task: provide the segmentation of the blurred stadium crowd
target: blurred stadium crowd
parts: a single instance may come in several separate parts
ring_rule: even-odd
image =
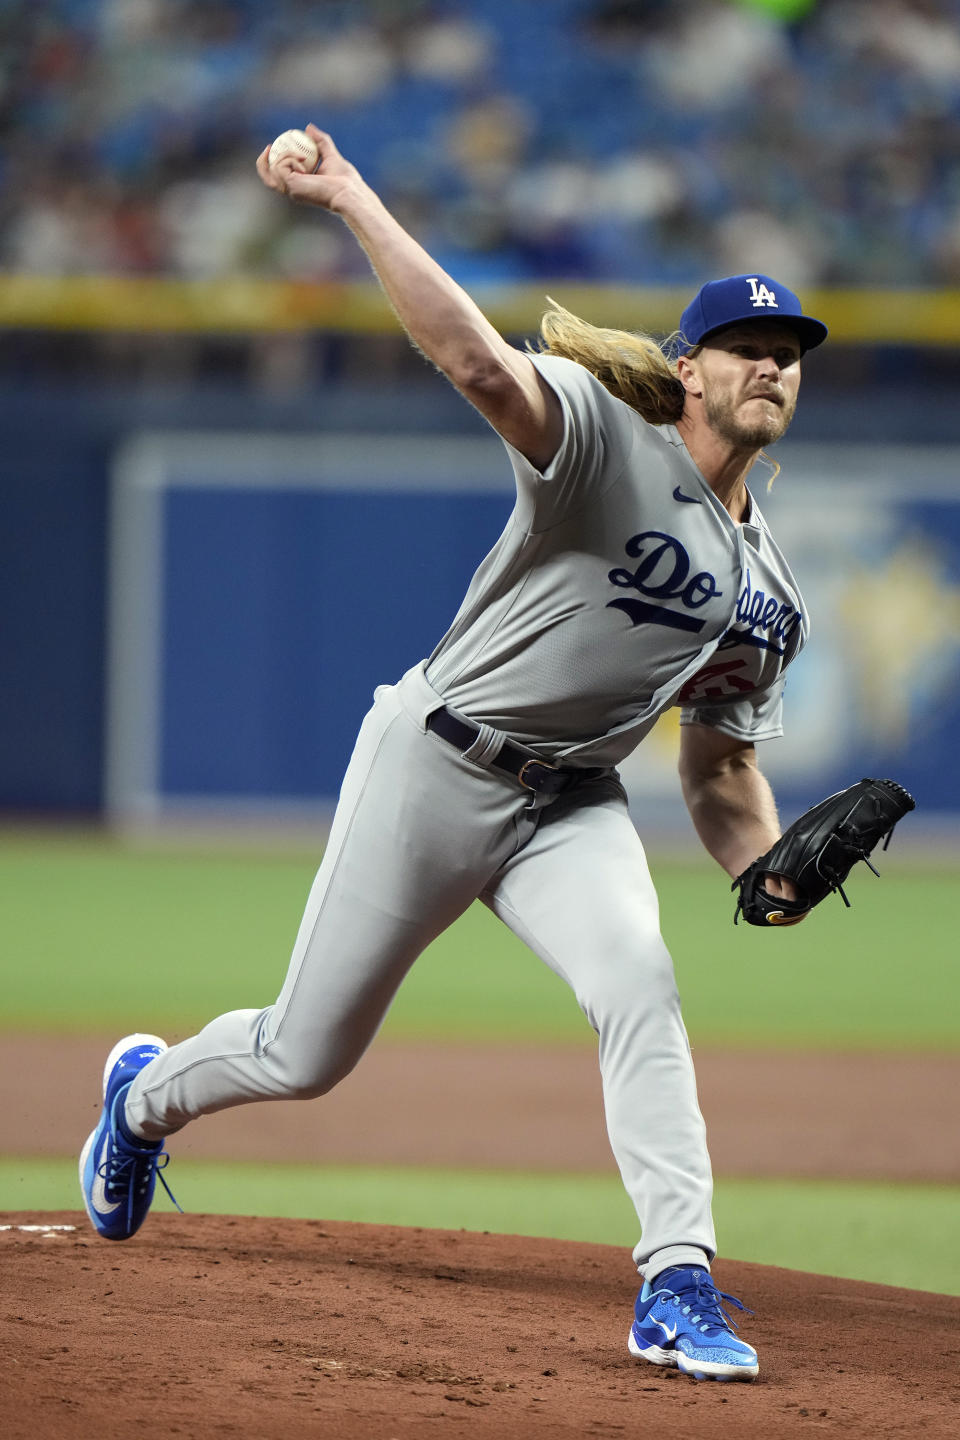
[[[3,138],[0,264],[6,271],[56,274],[155,273],[196,279],[240,272],[291,279],[326,279],[366,272],[363,258],[333,222],[279,204],[253,179],[252,158],[280,130],[313,119],[325,128],[432,253],[464,281],[553,277],[645,283],[699,283],[704,274],[758,267],[798,285],[960,285],[960,0],[684,0],[485,0],[460,6],[420,0],[352,0],[0,0],[0,108]]]

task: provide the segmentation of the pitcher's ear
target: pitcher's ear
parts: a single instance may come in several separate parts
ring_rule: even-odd
[[[676,362],[677,376],[686,393],[696,395],[702,394],[702,387],[699,376],[699,371],[694,359],[686,355],[680,355]]]

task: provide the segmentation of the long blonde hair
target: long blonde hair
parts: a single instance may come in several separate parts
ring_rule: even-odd
[[[593,326],[548,297],[549,308],[541,319],[539,351],[569,359],[584,366],[616,397],[637,410],[644,420],[654,425],[675,424],[682,416],[686,394],[676,371],[676,357],[680,336],[678,331],[659,342],[647,334]],[[761,450],[758,457],[771,467],[772,473],[767,482],[768,493],[780,471],[780,464]],[[698,344],[685,353],[694,358],[702,347]]]
[[[685,393],[669,351],[678,338],[675,334],[659,344],[652,336],[641,333],[597,327],[578,317],[548,297],[549,308],[542,317],[538,350],[575,361],[591,372],[612,394],[637,410],[644,419],[655,425],[675,423],[683,413]]]

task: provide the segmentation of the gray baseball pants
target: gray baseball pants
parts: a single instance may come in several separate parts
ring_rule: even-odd
[[[252,1101],[315,1097],[326,1093],[352,1070],[376,1034],[395,994],[414,961],[478,896],[571,988],[598,1038],[608,1136],[626,1188],[635,1206],[643,1235],[633,1255],[641,1273],[651,1277],[668,1264],[702,1263],[715,1255],[711,1172],[691,1057],[670,957],[660,934],[658,903],[643,851],[614,771],[584,781],[553,799],[530,806],[530,793],[504,772],[489,768],[492,732],[486,726],[465,756],[426,728],[427,718],[442,702],[417,665],[395,686],[381,687],[360,729],[323,859],[309,896],[284,985],[275,1005],[226,1013],[146,1066],[130,1087],[125,1116],[135,1133],[155,1141],[202,1115]]]

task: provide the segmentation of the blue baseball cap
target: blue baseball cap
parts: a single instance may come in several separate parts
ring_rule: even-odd
[[[796,331],[804,352],[821,344],[827,336],[827,328],[822,322],[803,314],[801,302],[795,293],[769,276],[754,274],[729,277],[706,283],[682,313],[679,328],[680,337],[679,352],[684,354],[718,331],[738,323],[767,319],[779,321]]]

